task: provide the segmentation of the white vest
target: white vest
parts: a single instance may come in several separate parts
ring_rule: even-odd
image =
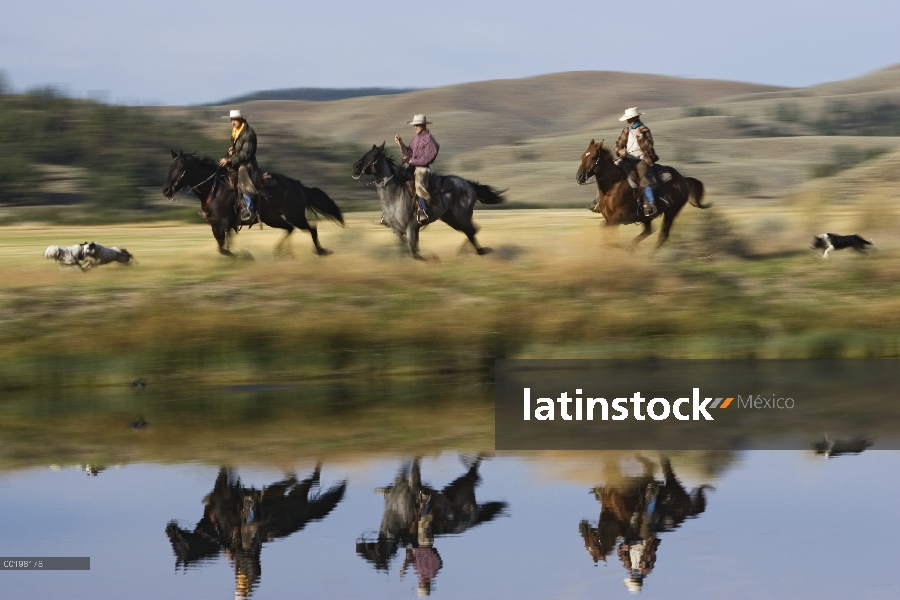
[[[630,129],[628,135],[628,139],[626,147],[626,152],[632,157],[639,160],[643,158],[643,153],[640,147],[637,136],[636,134],[639,128]]]

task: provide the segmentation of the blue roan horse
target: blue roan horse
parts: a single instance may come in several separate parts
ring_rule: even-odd
[[[503,201],[502,193],[490,187],[455,176],[433,177],[432,206],[428,212],[428,222],[421,225],[417,222],[414,201],[408,185],[409,176],[395,165],[394,161],[385,155],[384,143],[380,146],[375,145],[353,165],[353,177],[358,179],[364,174],[374,175],[376,188],[383,207],[385,224],[393,230],[400,238],[407,237],[411,254],[414,258],[421,259],[418,249],[419,230],[428,223],[441,220],[454,229],[463,232],[479,254],[485,254],[488,250],[480,246],[475,237],[477,229],[471,220],[476,200],[486,204],[498,204]]]
[[[238,232],[241,223],[237,210],[237,195],[227,182],[228,173],[214,159],[172,151],[173,160],[170,166],[167,179],[162,188],[163,194],[171,200],[179,190],[189,187],[201,202],[201,211],[211,227],[222,254],[232,255],[228,248],[229,232]],[[259,219],[268,226],[285,230],[286,234],[275,248],[279,250],[295,228],[309,230],[317,255],[331,254],[319,244],[316,226],[308,222],[306,216],[307,210],[343,224],[343,217],[341,211],[331,198],[320,189],[306,187],[299,181],[277,174],[271,174],[275,184],[265,190],[267,197],[259,201]]]

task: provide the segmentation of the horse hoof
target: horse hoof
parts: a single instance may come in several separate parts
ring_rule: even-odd
[[[315,250],[315,252],[318,256],[327,256],[333,254],[333,251],[328,250],[323,248],[319,248]]]
[[[478,248],[477,251],[478,255],[485,255],[489,254],[493,252],[493,249],[489,247],[481,247],[483,248]]]

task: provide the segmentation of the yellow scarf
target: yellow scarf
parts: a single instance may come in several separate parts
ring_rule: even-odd
[[[233,143],[237,138],[243,129],[246,122],[245,121],[241,123],[240,127],[232,129],[232,135]]]

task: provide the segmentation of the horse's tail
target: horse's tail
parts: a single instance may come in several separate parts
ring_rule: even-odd
[[[508,190],[499,191],[487,185],[484,185],[479,183],[469,181],[475,190],[477,199],[484,204],[500,204],[505,200],[501,195]]]
[[[305,188],[305,193],[308,201],[307,208],[317,215],[322,215],[337,223],[344,224],[344,219],[341,210],[336,204],[325,192],[318,188]]]
[[[698,208],[705,209],[712,206],[711,202],[705,204],[702,202],[705,190],[703,183],[698,179],[691,177],[686,177],[685,180],[688,186],[689,198],[689,202],[694,206]]]

